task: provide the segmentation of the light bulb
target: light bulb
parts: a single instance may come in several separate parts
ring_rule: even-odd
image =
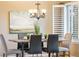
[[[42,9],[41,11],[42,13],[46,13],[46,9]]]

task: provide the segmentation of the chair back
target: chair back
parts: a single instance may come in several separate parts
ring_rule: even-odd
[[[23,37],[28,35],[25,33],[19,33],[18,35],[18,39],[21,40],[22,40],[25,38]],[[24,45],[24,50],[27,51],[28,47],[28,43],[26,42],[23,43]],[[19,43],[18,44],[17,48],[21,50],[22,46],[22,43]]]
[[[4,36],[1,34],[0,33],[0,38],[2,45],[4,53],[7,53],[7,47]]]
[[[72,38],[72,37],[71,33],[66,33],[64,38],[67,40],[71,40]]]
[[[63,42],[64,47],[69,48],[70,48],[72,37],[71,33],[66,33],[64,39],[66,40],[64,41]]]
[[[30,53],[35,54],[43,53],[42,52],[42,45],[41,38],[42,40],[42,35],[31,35],[30,44]]]
[[[47,46],[48,52],[59,52],[58,43],[58,35],[56,34],[49,34],[48,37]]]
[[[18,35],[18,39],[23,39],[24,37],[24,33],[19,33]]]

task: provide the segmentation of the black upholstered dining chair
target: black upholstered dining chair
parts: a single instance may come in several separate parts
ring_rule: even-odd
[[[50,57],[51,52],[53,55],[55,52],[57,57],[58,55],[59,50],[58,45],[58,35],[56,34],[50,34],[48,35],[47,48],[48,56]]]
[[[41,46],[42,40],[41,42],[42,36],[40,35],[31,35],[30,44],[30,48],[28,52],[30,54],[38,54],[36,55],[41,54],[42,54],[42,44]]]

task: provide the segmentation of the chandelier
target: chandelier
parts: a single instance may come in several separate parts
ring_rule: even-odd
[[[38,7],[35,9],[31,9],[29,10],[30,16],[30,18],[37,18],[39,20],[41,18],[45,18],[46,9],[41,9],[39,8],[40,4],[39,2],[38,2],[34,4]]]

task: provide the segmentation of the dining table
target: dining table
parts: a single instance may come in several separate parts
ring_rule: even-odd
[[[27,43],[25,42],[30,43],[30,40],[28,39],[15,39],[17,40],[13,39],[8,40],[11,42],[17,43],[21,43],[22,45],[21,49],[22,53],[22,57],[24,57],[24,44],[22,43]],[[47,42],[47,39],[42,39],[42,42]],[[59,39],[59,43],[60,43],[65,40],[62,39]]]

